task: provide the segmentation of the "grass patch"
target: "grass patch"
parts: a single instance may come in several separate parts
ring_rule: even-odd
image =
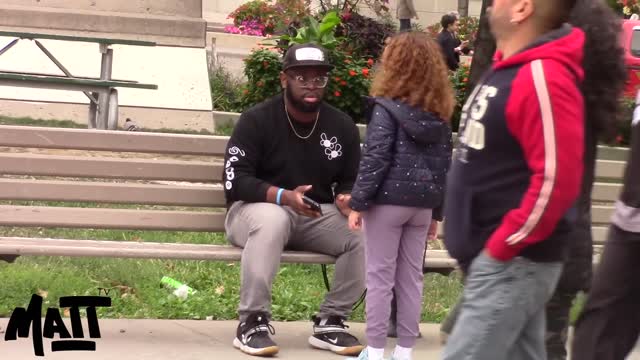
[[[3,289],[0,293],[0,317],[9,316],[16,306],[26,306],[33,293],[46,294],[46,306],[57,307],[59,296],[78,295],[97,295],[100,287],[109,289],[113,303],[111,308],[98,310],[101,318],[112,318],[205,319],[208,315],[218,320],[236,319],[240,284],[240,263],[135,259],[118,259],[51,257],[20,257],[12,265],[0,261],[0,276],[3,280]],[[286,264],[281,267],[274,283],[272,310],[275,319],[284,321],[307,320],[316,312],[326,292],[322,278],[321,267],[317,265]],[[120,241],[135,241],[140,240],[160,242],[227,244],[223,234],[181,232],[126,231],[69,229],[19,229],[6,227],[0,229],[0,236],[23,236],[56,237],[75,239],[98,239]],[[424,322],[440,322],[457,299],[462,287],[459,278],[454,275],[447,277],[436,274],[430,274],[425,277],[424,308],[422,318]],[[181,281],[198,290],[196,294],[183,301],[172,296],[171,291],[160,286],[160,279],[165,275]],[[352,316],[353,321],[364,321],[364,313],[362,305]]]
[[[73,128],[86,129],[88,126],[69,120],[43,119],[35,119],[28,117],[9,117],[0,115],[0,125],[12,125],[29,126],[46,127],[69,128]],[[144,132],[170,133],[200,135],[230,135],[233,128],[232,126],[222,126],[214,132],[209,131],[205,129],[198,130],[186,129],[172,129],[168,128],[152,129],[143,129]]]
[[[17,125],[30,126],[49,127],[72,128],[86,128],[86,125],[79,124],[70,120],[53,120],[35,119],[27,117],[18,117],[20,118],[1,116],[0,114],[0,125]]]

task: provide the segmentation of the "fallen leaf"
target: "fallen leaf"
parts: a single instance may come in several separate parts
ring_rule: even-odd
[[[69,308],[64,308],[63,312],[63,316],[66,317],[70,317],[70,312]]]
[[[222,295],[223,294],[225,290],[224,286],[221,285],[219,286],[215,289],[215,293],[218,295]]]

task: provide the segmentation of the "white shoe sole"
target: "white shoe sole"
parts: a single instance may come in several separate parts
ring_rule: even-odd
[[[268,356],[272,356],[278,353],[279,349],[277,346],[272,346],[264,348],[257,349],[249,347],[243,344],[238,338],[234,338],[233,342],[233,346],[243,352],[250,355],[257,356],[261,356],[265,357]]]
[[[364,345],[360,345],[349,347],[343,347],[334,345],[320,340],[313,336],[310,336],[308,340],[309,343],[312,347],[323,350],[328,350],[340,355],[351,356],[357,356],[364,349]]]

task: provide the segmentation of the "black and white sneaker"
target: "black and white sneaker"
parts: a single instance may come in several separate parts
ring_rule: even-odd
[[[257,312],[249,315],[245,322],[241,322],[237,329],[237,334],[233,342],[233,346],[245,353],[256,356],[272,356],[278,353],[279,349],[275,342],[270,338],[269,334],[276,334],[273,326],[269,324],[268,318],[266,314],[261,312]]]
[[[365,348],[356,337],[347,332],[346,328],[349,328],[344,323],[344,319],[337,316],[331,316],[325,319],[313,316],[314,326],[314,334],[308,338],[309,344],[314,347],[319,349],[328,350],[341,355],[352,356],[356,356]]]

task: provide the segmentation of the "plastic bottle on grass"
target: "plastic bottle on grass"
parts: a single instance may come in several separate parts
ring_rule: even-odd
[[[161,283],[175,289],[173,293],[174,295],[183,300],[187,298],[189,294],[190,296],[198,292],[196,290],[178,281],[167,276],[162,276]]]

